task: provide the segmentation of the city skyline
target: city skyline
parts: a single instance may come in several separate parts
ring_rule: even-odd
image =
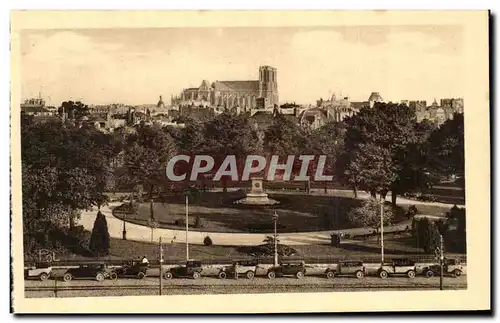
[[[160,94],[166,100],[180,93],[183,88],[198,87],[203,80],[246,80],[259,79],[256,71],[259,65],[270,65],[277,68],[280,103],[295,102],[302,104],[313,104],[320,98],[329,99],[332,94],[349,96],[353,101],[366,101],[371,92],[379,92],[386,101],[413,100],[427,100],[429,106],[435,98],[462,97],[463,40],[460,26],[352,26],[346,27],[256,28],[198,28],[70,30],[24,31],[21,36],[21,78],[23,99],[37,96],[40,91],[50,105],[57,105],[66,100],[81,100],[88,104],[155,104]]]

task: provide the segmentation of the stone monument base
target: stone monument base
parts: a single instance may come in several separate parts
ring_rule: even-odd
[[[252,184],[251,191],[245,195],[246,197],[236,201],[236,204],[259,205],[272,205],[279,204],[279,202],[273,199],[269,198],[267,193],[264,192],[262,185],[262,178],[252,178]]]

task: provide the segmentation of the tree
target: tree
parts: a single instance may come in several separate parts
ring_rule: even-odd
[[[404,104],[382,103],[376,103],[373,108],[362,108],[356,115],[346,118],[345,122],[347,126],[344,155],[340,159],[344,172],[344,180],[352,185],[359,186],[373,194],[380,193],[384,198],[388,191],[392,190],[393,202],[399,192],[398,189],[409,189],[401,184],[407,182],[403,179],[408,168],[413,169],[422,169],[422,167],[410,167],[408,163],[414,163],[413,159],[408,157],[411,145],[416,145],[415,150],[421,142],[422,138],[417,130],[415,112]]]
[[[176,143],[178,149],[180,153],[187,154],[195,154],[204,150],[205,132],[205,124],[198,121],[192,119],[188,119],[185,124],[185,127],[179,130],[175,128],[167,129],[167,131],[174,139]]]
[[[262,151],[259,141],[258,135],[255,129],[250,125],[248,117],[244,115],[235,115],[228,112],[224,112],[206,123],[204,129],[204,143],[199,152],[213,156],[216,164],[214,169],[218,169],[218,165],[229,155],[235,155],[237,161],[244,161],[247,155],[256,154]],[[227,191],[226,178],[224,175],[221,179],[223,184],[223,188],[225,192]]]
[[[172,137],[166,132],[159,127],[151,126],[139,126],[136,134],[130,136],[128,146],[125,151],[124,162],[128,180],[135,186],[141,185],[147,189],[149,193],[149,197],[152,211],[153,197],[156,189],[166,181],[165,170],[169,158],[175,154],[176,148]],[[155,216],[151,210],[151,221]]]
[[[446,231],[446,237],[445,241],[450,247],[455,252],[459,252],[463,253],[466,252],[466,216],[466,212],[465,208],[458,208],[457,206],[453,206],[447,214],[446,221],[448,225],[449,230]]]
[[[465,162],[464,155],[464,123],[463,114],[454,114],[453,119],[448,120],[432,133],[429,140],[429,161],[432,169],[440,174],[444,176],[455,175],[464,175],[464,167]],[[461,185],[465,191],[465,184],[463,181]]]
[[[107,255],[109,254],[110,242],[110,237],[109,233],[106,219],[104,215],[99,211],[98,211],[96,219],[93,228],[90,241],[89,248],[93,254],[97,256],[97,257]]]
[[[316,155],[323,155],[327,156],[327,161],[325,165],[325,172],[329,174],[335,174],[336,170],[335,167],[339,162],[340,156],[342,155],[343,151],[345,132],[345,124],[341,122],[328,122],[327,124],[313,131],[311,141],[312,150],[314,151]],[[327,182],[325,182],[325,192],[327,191]]]
[[[370,143],[365,144],[359,144],[357,150],[353,152],[353,158],[347,166],[346,175],[355,174],[355,177],[360,188],[370,193],[373,198],[376,198],[376,193],[380,193],[381,199],[385,199],[385,196],[390,189],[392,183],[396,176],[395,166],[393,163],[389,149]]]
[[[59,114],[66,113],[69,119],[79,119],[89,114],[89,107],[85,104],[79,101],[74,102],[74,101],[69,100],[71,101],[66,101],[62,102],[61,106],[58,110]]]
[[[273,118],[273,123],[264,131],[264,151],[272,155],[286,156],[289,155],[303,154],[312,149],[309,143],[309,139],[304,129],[291,121],[281,114],[277,114],[277,116]]]
[[[428,154],[428,142],[432,132],[436,129],[436,125],[426,120],[414,124],[414,140],[407,142],[406,149],[401,149],[396,152],[395,159],[398,166],[397,176],[391,185],[391,194],[393,206],[396,204],[396,198],[397,194],[411,191],[414,189],[419,189],[424,190],[430,187],[435,183],[435,179],[429,171]]]
[[[75,237],[69,236],[74,233],[75,222],[78,218],[82,209],[88,209],[94,205],[99,206],[105,204],[104,192],[111,168],[110,161],[114,157],[116,152],[110,149],[109,136],[94,129],[87,129],[75,127],[70,123],[63,123],[59,121],[44,123],[32,123],[24,119],[21,129],[21,144],[23,204],[23,218],[24,246],[27,253],[31,252],[35,248],[47,248],[58,247],[72,248]]]
[[[427,218],[423,218],[418,220],[419,221],[414,220],[415,231],[417,246],[418,247],[423,249],[425,253],[431,254],[435,254],[440,246],[440,229],[443,230],[443,223],[437,223],[434,221]]]
[[[380,202],[372,198],[364,201],[362,205],[358,207],[351,210],[348,214],[348,219],[350,223],[359,227],[375,229],[378,234],[381,222],[380,211]],[[393,221],[394,215],[394,211],[392,207],[384,204],[384,226],[390,225]],[[380,237],[377,235],[378,239]]]
[[[59,122],[51,123],[29,125],[21,130],[21,150],[23,163],[26,173],[35,176],[37,180],[43,181],[45,177],[42,173],[52,174],[54,181],[52,182],[53,188],[48,196],[41,195],[35,204],[58,205],[67,209],[71,228],[74,224],[76,210],[88,208],[98,200],[101,200],[109,173],[109,161],[114,152],[108,150],[108,137],[94,129],[82,129]],[[23,178],[23,187],[27,184]]]

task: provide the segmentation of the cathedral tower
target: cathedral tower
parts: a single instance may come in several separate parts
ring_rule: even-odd
[[[277,69],[273,67],[269,66],[260,66],[259,71],[259,87],[260,97],[266,98],[267,104],[268,106],[272,106],[277,105],[279,100],[278,97],[277,73]]]

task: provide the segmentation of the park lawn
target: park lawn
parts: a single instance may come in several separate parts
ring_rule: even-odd
[[[290,246],[298,252],[297,256],[309,258],[341,257],[345,258],[368,257],[377,257],[380,253],[380,246],[375,239],[370,239],[365,241],[356,240],[343,242],[339,248],[326,244],[318,244]],[[130,241],[126,241],[119,239],[111,239],[110,257],[115,258],[123,258],[130,259],[145,256],[151,259],[158,259],[159,251],[159,245],[154,243],[150,243]],[[189,257],[193,259],[207,260],[239,258],[246,258],[250,256],[243,251],[248,249],[248,247],[231,246],[217,246],[189,245]],[[386,255],[425,255],[422,250],[412,246],[412,240],[407,238],[388,235],[384,240]],[[183,260],[186,256],[186,244],[178,243],[173,244],[164,244],[164,258],[167,260]]]
[[[335,258],[339,258],[355,260],[358,259],[372,259],[376,261],[380,255],[380,247],[376,238],[372,237],[365,240],[355,240],[343,241],[339,247],[334,247],[328,244],[317,244],[290,246],[298,252],[294,258],[316,259]],[[110,242],[109,256],[98,258],[101,260],[113,260],[136,259],[145,255],[151,260],[159,259],[159,245],[156,243],[138,242],[112,238]],[[203,260],[226,260],[247,258],[251,257],[246,251],[250,247],[232,246],[219,246],[189,245],[189,258]],[[420,249],[413,247],[413,239],[407,235],[394,235],[388,234],[384,240],[386,258],[394,257],[417,256],[428,257],[433,255],[427,255]],[[170,243],[163,244],[164,258],[166,261],[171,260],[181,261],[186,259],[186,248],[185,244],[179,243],[170,244]],[[76,261],[95,260],[97,258],[87,257],[66,252],[57,256],[57,258],[69,261]],[[29,263],[31,260],[26,259]]]
[[[342,230],[354,227],[348,222],[347,215],[350,210],[362,204],[363,200],[346,196],[345,192],[339,196],[316,195],[281,193],[270,193],[270,197],[279,200],[282,204],[273,209],[259,208],[241,208],[234,206],[229,202],[240,196],[241,192],[224,193],[220,192],[207,192],[191,199],[189,205],[189,220],[190,230],[208,232],[254,232],[269,233],[274,231],[272,215],[275,211],[279,214],[278,230],[283,233],[316,231],[336,229]],[[155,202],[153,208],[154,214],[159,227],[173,229],[184,229],[184,222],[186,209],[183,196],[167,196]],[[148,226],[150,217],[150,203],[140,203],[137,212],[132,214],[123,212],[118,208],[113,212],[116,217],[137,224]],[[444,216],[449,208],[431,205],[417,205],[420,214]],[[395,223],[405,220],[405,213],[410,205],[401,205],[396,207],[396,214]],[[198,222],[198,226],[194,225]]]

